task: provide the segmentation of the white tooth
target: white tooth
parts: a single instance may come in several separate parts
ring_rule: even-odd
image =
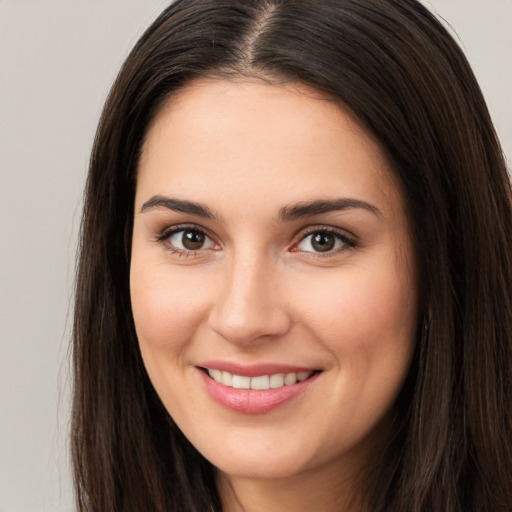
[[[262,375],[264,376],[253,377],[251,380],[251,389],[264,390],[269,389],[270,386],[269,377],[268,375]]]
[[[232,387],[238,389],[250,389],[251,379],[250,377],[235,375],[233,375],[232,382]]]
[[[231,373],[224,371],[222,373],[222,383],[223,385],[231,387],[233,384],[233,376]]]
[[[213,369],[212,371],[213,375],[211,375],[213,379],[217,382],[222,383],[222,373],[221,371],[217,369]]]
[[[214,373],[212,369],[208,369],[208,373],[211,378],[213,379],[214,377]]]
[[[303,381],[310,377],[312,373],[313,372],[304,371],[306,372],[301,372],[297,373],[297,380],[299,381]]]
[[[269,380],[270,388],[278,388],[284,386],[284,374],[274,374],[272,375],[271,375]]]
[[[284,384],[288,386],[291,385],[295,384],[297,380],[297,377],[295,373],[287,373],[284,379]]]

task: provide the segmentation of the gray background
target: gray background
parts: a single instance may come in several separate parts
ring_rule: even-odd
[[[142,31],[168,2],[161,0],[0,0],[0,378],[0,512],[63,512],[72,510],[67,451],[69,380],[67,357],[74,261],[82,192],[93,135],[104,99],[120,64]],[[512,152],[512,0],[431,0],[428,4],[451,24],[464,48],[484,91],[509,160]]]

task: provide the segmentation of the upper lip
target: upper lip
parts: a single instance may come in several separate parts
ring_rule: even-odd
[[[199,367],[207,369],[215,369],[237,375],[251,377],[263,375],[269,375],[281,373],[289,373],[312,372],[318,370],[317,368],[304,366],[299,366],[275,363],[261,363],[248,365],[224,361],[207,361],[198,365]]]

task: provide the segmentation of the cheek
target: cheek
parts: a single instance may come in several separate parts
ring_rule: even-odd
[[[350,363],[364,377],[371,367],[373,372],[378,367],[383,369],[394,361],[401,367],[408,363],[413,348],[417,321],[417,301],[414,282],[407,272],[402,273],[390,271],[396,265],[385,265],[380,269],[378,267],[344,270],[338,275],[325,280],[316,282],[314,287],[309,283],[309,298],[304,315],[308,318],[307,324],[317,335],[327,350],[334,354],[339,365]]]
[[[345,419],[353,427],[347,430],[354,433],[366,431],[385,417],[401,388],[408,371],[414,348],[417,317],[417,301],[413,280],[391,272],[374,272],[367,269],[360,273],[353,272],[350,279],[339,279],[337,285],[319,288],[309,311],[310,326],[325,349],[332,354],[336,370],[331,385],[332,394],[328,400],[330,410],[337,411],[337,417]]]
[[[137,259],[133,259],[130,279],[132,308],[137,335],[145,363],[149,363],[153,352],[164,360],[175,357],[186,349],[203,317],[207,308],[206,298],[209,294],[194,282],[187,278],[187,273],[171,272],[169,267],[165,265],[152,264],[139,265]]]
[[[189,366],[189,352],[196,338],[201,335],[200,327],[207,308],[205,298],[208,294],[197,285],[187,278],[187,273],[172,271],[170,266],[159,262],[150,263],[148,259],[143,260],[137,254],[132,260],[130,280],[132,308],[137,337],[144,365],[155,390],[168,411],[173,411],[178,417],[188,411],[195,409],[194,397],[190,395],[190,390],[183,379],[184,372]]]

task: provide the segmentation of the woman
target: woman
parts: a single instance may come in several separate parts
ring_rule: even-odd
[[[478,85],[460,49],[433,16],[416,0],[179,0],[164,11],[137,44],[124,65],[106,103],[93,150],[84,211],[74,326],[75,385],[72,442],[78,507],[82,511],[252,511],[256,510],[431,511],[509,511],[512,506],[511,388],[512,332],[511,190],[504,159]]]

